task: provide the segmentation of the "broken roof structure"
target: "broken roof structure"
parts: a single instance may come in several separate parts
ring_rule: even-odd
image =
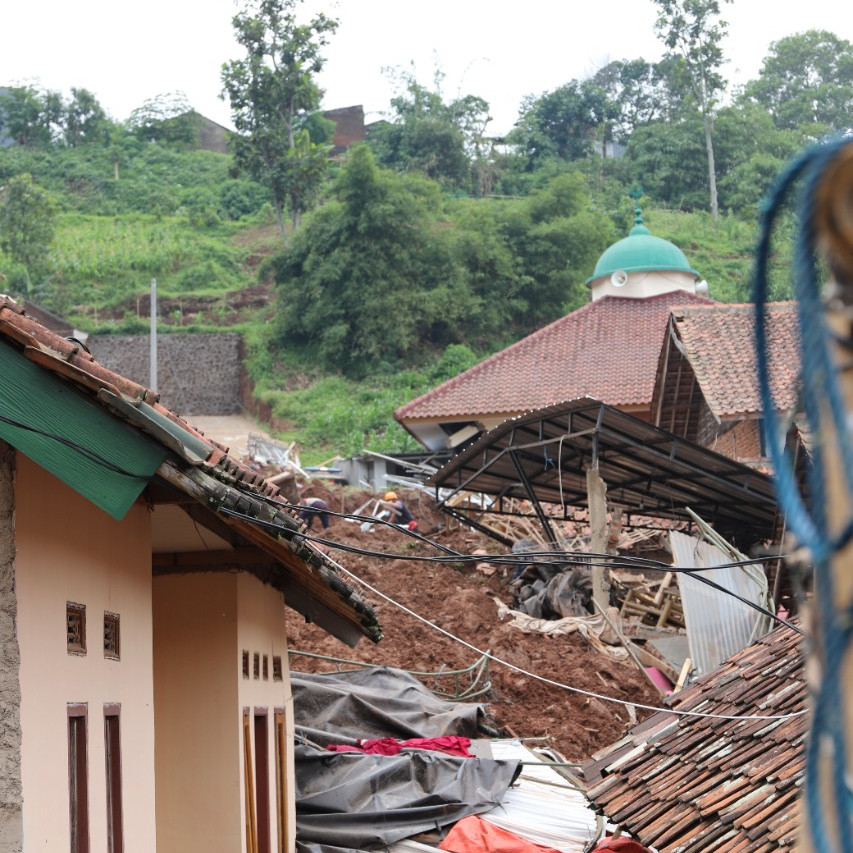
[[[673,711],[696,712],[697,716],[660,711],[633,729],[625,738],[595,755],[582,771],[589,786],[587,794],[597,809],[644,844],[664,853],[767,853],[795,846],[799,824],[799,795],[805,773],[806,697],[802,637],[783,626],[728,660],[724,665],[670,698]]]
[[[588,506],[586,470],[596,465],[607,487],[607,502],[629,515],[690,521],[689,508],[724,535],[736,541],[752,541],[772,536],[776,523],[776,499],[769,476],[675,436],[597,400],[586,398],[531,412],[510,420],[491,430],[452,459],[427,482],[439,492],[441,509],[476,527],[483,512],[503,513],[505,498],[529,499],[547,534],[551,524],[541,507],[543,503],[565,508]],[[480,492],[494,498],[489,508],[454,506],[453,496],[461,491]]]
[[[374,610],[339,573],[334,560],[298,535],[303,525],[278,496],[277,488],[158,402],[158,394],[103,367],[79,342],[66,340],[35,321],[13,300],[0,296],[0,369],[5,380],[0,385],[0,438],[27,455],[111,516],[120,520],[141,494],[155,508],[153,568],[155,574],[223,570],[238,566],[284,593],[287,604],[352,646],[364,635],[378,641],[382,633]],[[213,534],[200,548],[199,526]]]

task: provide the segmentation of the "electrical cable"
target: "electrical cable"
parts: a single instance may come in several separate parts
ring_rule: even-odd
[[[761,605],[717,583],[698,572],[748,566],[765,562],[759,558],[710,566],[700,570],[680,567],[638,557],[636,563],[632,563],[630,558],[587,552],[578,552],[575,559],[571,559],[571,552],[556,551],[505,555],[488,555],[488,562],[499,565],[529,565],[532,557],[545,557],[548,563],[555,565],[586,566],[599,566],[628,569],[651,569],[665,572],[682,573],[720,592],[727,594],[766,617],[804,636],[806,634],[801,628]],[[473,557],[451,550],[428,538],[388,522],[384,523],[448,553],[447,557],[381,552],[345,544],[306,533],[298,533],[307,540],[331,549],[382,559],[399,559],[422,562],[454,563],[460,561],[471,562]],[[382,520],[328,511],[328,514],[351,520],[372,522]],[[273,522],[258,521],[278,531],[280,527]],[[298,508],[294,505],[287,504],[288,508]],[[237,514],[228,509],[228,514]],[[320,513],[325,510],[313,510]]]
[[[134,473],[120,467],[98,453],[72,440],[56,434],[45,431],[33,426],[19,422],[0,414],[0,422],[7,424],[15,428],[35,434],[55,441],[77,452],[89,460],[114,473],[134,479],[150,479],[151,474],[144,474]]]
[[[719,715],[662,708],[626,701],[584,690],[539,676],[481,650],[439,627],[379,591],[339,564],[335,563],[338,570],[351,577],[363,586],[412,616],[469,649],[519,673],[559,688],[602,700],[646,710],[668,712],[674,714],[734,720],[772,719],[787,719],[798,716],[801,712],[785,715]],[[272,522],[268,522],[222,507],[219,512],[275,530],[279,534],[286,533],[291,537],[298,537],[342,550],[388,559],[428,559],[434,561],[447,561],[447,558],[427,558],[408,555],[392,555],[360,549],[301,533]],[[150,475],[135,474],[117,466],[109,460],[71,440],[10,419],[0,414],[0,421],[56,441],[75,450],[96,463],[118,474],[137,479],[149,479]],[[792,630],[802,633],[799,628],[776,616],[732,592],[687,569],[677,569],[732,595],[736,598],[781,622]],[[412,531],[406,530],[409,535],[447,553],[453,561],[462,560],[471,561],[471,557],[459,553]],[[281,508],[303,511],[310,508],[269,500],[268,502]],[[529,561],[530,554],[517,555],[519,559],[504,558],[508,562],[518,563],[524,556]],[[565,552],[538,552],[545,554],[565,557]],[[360,518],[332,512],[327,514],[351,518]],[[364,518],[372,523],[382,520]],[[401,529],[390,522],[383,522],[391,526]],[[589,565],[590,561],[586,559],[583,564]]]
[[[544,677],[526,670],[512,663],[480,649],[439,626],[382,592],[339,564],[338,569],[364,587],[407,614],[466,648],[492,661],[520,674],[554,687],[589,697],[612,703],[651,711],[668,713],[680,716],[742,721],[757,720],[785,720],[803,716],[806,710],[780,715],[727,715],[659,707],[620,699],[580,688]]]
[[[538,675],[480,649],[432,622],[384,593],[338,563],[333,561],[337,570],[354,580],[358,584],[419,621],[457,643],[478,654],[521,674],[554,687],[609,702],[656,712],[661,711],[677,715],[730,720],[785,720],[805,715],[805,710],[782,715],[723,715],[704,712],[685,711],[632,702],[579,688]],[[245,515],[236,511],[223,508],[219,512],[267,527],[295,537],[311,538],[278,525]]]

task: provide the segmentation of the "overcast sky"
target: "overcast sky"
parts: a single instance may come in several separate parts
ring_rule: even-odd
[[[463,94],[479,95],[490,102],[493,132],[506,132],[514,123],[523,96],[550,91],[574,78],[582,79],[610,60],[642,57],[654,62],[663,51],[653,32],[655,8],[651,0],[521,0],[432,0],[428,3],[385,0],[306,0],[305,9],[321,9],[341,22],[326,52],[327,63],[319,82],[325,90],[324,109],[362,104],[368,121],[382,117],[395,90],[384,68],[413,68],[419,82],[429,85],[437,68],[444,74],[443,93],[448,100]],[[231,20],[239,6],[232,0],[148,0],[140,5],[109,0],[8,0],[3,9],[0,51],[0,85],[29,83],[68,94],[71,86],[92,90],[112,118],[124,121],[133,109],[159,94],[181,91],[198,112],[229,126],[228,104],[219,99],[221,63],[241,56],[232,36]],[[722,7],[729,26],[724,74],[736,84],[755,77],[772,40],[814,28],[827,29],[853,42],[853,16],[839,0],[810,0],[804,3],[737,0]]]

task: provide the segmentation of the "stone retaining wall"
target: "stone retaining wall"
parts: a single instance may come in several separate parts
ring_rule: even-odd
[[[242,396],[242,339],[238,333],[213,333],[209,334],[171,334],[158,336],[157,383],[161,403],[180,415],[224,415],[240,413]],[[87,344],[98,363],[146,387],[150,385],[150,340],[147,335],[137,336],[91,336]]]

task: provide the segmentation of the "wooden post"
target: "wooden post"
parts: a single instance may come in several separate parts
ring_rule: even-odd
[[[586,472],[587,492],[592,540],[591,545],[592,552],[596,554],[603,554],[607,551],[608,535],[606,493],[606,485],[600,476],[597,468],[589,467]],[[593,601],[604,611],[609,605],[610,582],[605,568],[599,557],[592,565],[592,589]]]

